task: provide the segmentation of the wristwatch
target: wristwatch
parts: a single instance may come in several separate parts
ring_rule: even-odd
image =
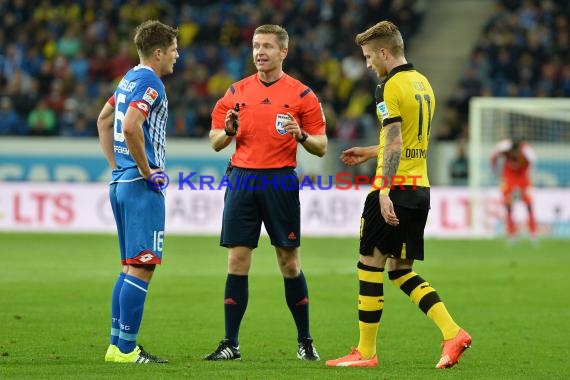
[[[237,131],[230,132],[227,128],[224,128],[225,134],[228,136],[235,136],[237,133]]]
[[[302,131],[301,138],[296,140],[299,143],[303,143],[307,140],[309,136],[306,132]]]

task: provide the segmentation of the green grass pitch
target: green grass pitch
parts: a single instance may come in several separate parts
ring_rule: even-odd
[[[357,291],[356,267],[358,238],[304,238],[302,250],[302,265],[308,280],[311,299],[311,330],[322,361],[315,363],[296,360],[296,335],[293,322],[285,303],[283,284],[272,249],[265,238],[255,252],[250,277],[250,302],[241,328],[240,341],[243,360],[239,362],[204,362],[202,356],[215,348],[223,333],[223,294],[226,271],[226,252],[217,245],[217,237],[166,236],[164,263],[157,270],[149,291],[139,340],[150,352],[170,359],[170,364],[141,366],[106,363],[102,359],[108,343],[110,292],[119,269],[116,238],[112,235],[24,234],[1,233],[0,305],[0,379],[11,379],[255,379],[566,379],[570,371],[568,348],[570,312],[569,289],[570,246],[568,241],[542,240],[538,249],[523,241],[509,249],[501,240],[428,240],[426,261],[416,263],[415,270],[433,284],[457,321],[471,333],[474,344],[454,369],[440,371],[433,368],[440,355],[440,335],[438,330],[401,292],[386,281],[384,310],[378,341],[379,368],[327,368],[323,361],[347,353],[358,338],[356,303]]]

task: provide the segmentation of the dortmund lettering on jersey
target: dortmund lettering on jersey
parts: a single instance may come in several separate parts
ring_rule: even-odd
[[[401,159],[397,174],[403,178],[407,178],[403,185],[413,185],[415,180],[417,186],[429,187],[429,182],[427,174],[427,154],[431,125],[435,108],[435,97],[431,86],[425,77],[414,69],[412,64],[408,63],[394,68],[382,83],[377,86],[375,94],[376,100],[376,113],[381,126],[397,122],[401,122],[401,130],[403,143]],[[384,128],[381,128],[376,175],[382,175],[383,154],[385,142]]]

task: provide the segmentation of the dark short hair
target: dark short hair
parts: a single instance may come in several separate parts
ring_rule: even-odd
[[[178,34],[178,30],[157,20],[147,20],[136,27],[134,39],[133,39],[138,52],[142,57],[149,57],[155,49],[159,48],[165,50],[176,41]]]

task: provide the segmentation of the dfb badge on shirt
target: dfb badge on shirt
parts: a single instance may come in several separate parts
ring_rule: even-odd
[[[286,132],[283,126],[284,122],[290,120],[290,118],[288,115],[282,114],[277,114],[276,118],[275,125],[277,131],[280,135],[284,135],[287,133]]]

